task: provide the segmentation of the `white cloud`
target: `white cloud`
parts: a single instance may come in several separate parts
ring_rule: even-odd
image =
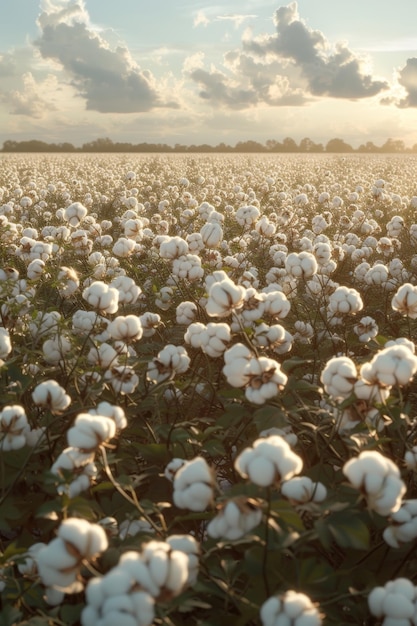
[[[210,22],[209,18],[207,16],[204,12],[205,11],[199,10],[193,20],[193,27],[203,26],[207,26]]]
[[[32,74],[29,71],[22,76],[23,90],[13,90],[9,92],[2,92],[0,95],[1,100],[9,109],[10,114],[15,115],[20,115],[38,119],[43,118],[47,112],[56,110],[56,107],[47,96],[57,88],[56,80],[54,76],[48,76],[46,80],[39,84],[37,84]]]
[[[43,58],[53,60],[59,63],[71,81],[79,96],[86,100],[86,109],[106,113],[131,113],[151,110],[156,107],[173,107],[178,106],[172,98],[166,99],[159,89],[153,76],[150,71],[141,69],[135,62],[127,48],[120,46],[113,50],[98,32],[89,25],[88,16],[83,2],[53,4],[47,0],[48,9],[39,16],[38,22],[41,29],[41,36],[34,42]]]

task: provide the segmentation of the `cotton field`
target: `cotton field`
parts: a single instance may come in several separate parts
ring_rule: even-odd
[[[3,155],[0,173],[0,488],[0,583],[2,624],[108,626],[188,625],[337,626],[344,624],[417,625],[417,428],[416,341],[417,295],[417,160],[414,156],[262,155],[79,155]]]

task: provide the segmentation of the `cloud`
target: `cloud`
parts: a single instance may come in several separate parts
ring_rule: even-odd
[[[417,60],[416,56],[411,58],[407,59],[406,65],[398,72],[398,81],[400,85],[405,88],[407,94],[405,98],[399,101],[398,105],[400,108],[417,107]]]
[[[12,76],[15,75],[17,67],[16,61],[13,55],[9,53],[4,54],[0,56],[0,77]]]
[[[125,47],[117,47],[114,51],[90,24],[88,15],[83,1],[72,3],[53,3],[49,0],[44,0],[45,11],[39,16],[38,23],[41,29],[41,35],[34,43],[43,58],[53,60],[59,63],[69,77],[79,96],[86,100],[86,109],[105,113],[131,113],[149,111],[157,107],[176,107],[174,100],[166,100],[157,88],[155,79],[149,71],[140,69]]]
[[[22,77],[23,85],[23,91],[14,90],[10,92],[3,92],[0,96],[1,101],[7,105],[10,109],[9,113],[13,115],[21,115],[36,119],[40,119],[44,117],[47,110],[49,112],[57,109],[50,99],[42,97],[43,92],[47,93],[51,86],[51,81],[57,88],[55,77],[50,76],[42,83],[38,85],[30,72],[26,72]]]
[[[292,2],[288,5],[280,8],[275,12],[274,19],[276,33],[253,39],[245,39],[243,43],[244,50],[265,59],[272,58],[284,59],[299,68],[306,82],[306,88],[312,96],[325,96],[337,98],[360,99],[374,96],[388,88],[388,82],[376,80],[370,75],[363,72],[361,59],[354,54],[344,43],[337,43],[333,48],[321,31],[311,29],[300,19],[296,2]]]
[[[280,106],[300,106],[315,98],[328,97],[344,99],[360,99],[374,96],[388,88],[388,82],[376,80],[364,71],[362,61],[343,43],[337,43],[333,48],[320,31],[309,28],[299,17],[296,1],[276,10],[274,17],[275,33],[254,37],[249,29],[244,33],[241,47],[225,54],[222,67],[193,68],[189,76],[200,88],[200,98],[212,104],[235,109],[242,109],[259,105]],[[244,16],[230,15],[228,19],[239,19]]]
[[[210,22],[210,20],[202,10],[200,10],[196,15],[193,22],[193,27],[203,26],[207,26]]]
[[[222,21],[230,21],[234,24],[235,28],[239,28],[244,22],[249,19],[255,18],[258,16],[254,14],[227,14],[223,15],[218,15],[215,20]]]

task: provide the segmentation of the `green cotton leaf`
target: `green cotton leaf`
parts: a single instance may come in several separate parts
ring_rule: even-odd
[[[2,605],[0,616],[0,626],[16,626],[20,621],[22,614],[18,609],[9,605]]]
[[[165,466],[170,460],[171,456],[166,444],[151,443],[153,444],[135,444],[136,449],[145,461],[159,465]]]
[[[301,518],[292,505],[286,500],[278,500],[272,502],[271,507],[271,511],[278,519],[278,523],[283,522],[288,527],[297,531],[301,532],[305,530],[304,524]]]
[[[213,457],[223,455],[226,453],[225,448],[221,440],[215,439],[210,439],[212,440],[205,441],[204,444],[204,449],[209,455]]]
[[[286,373],[287,375],[297,368],[302,366],[306,366],[312,363],[312,361],[295,356],[288,359],[283,362],[281,366],[282,371]]]
[[[359,516],[345,512],[339,512],[331,515],[328,519],[327,525],[329,530],[332,535],[335,542],[342,548],[351,548],[361,550],[365,550],[369,549],[370,541],[370,535],[368,527],[365,523]]]
[[[288,420],[285,414],[278,407],[267,405],[255,411],[253,418],[256,427],[259,432],[272,428],[283,428],[288,426]]]

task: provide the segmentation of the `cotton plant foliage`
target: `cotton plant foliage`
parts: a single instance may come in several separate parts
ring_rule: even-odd
[[[417,537],[416,352],[417,285],[415,156],[264,155],[64,155],[51,159],[28,154],[4,154],[0,181],[0,596],[2,617],[10,624],[79,624],[83,626],[229,623],[307,626],[371,623],[417,624],[414,543]]]

